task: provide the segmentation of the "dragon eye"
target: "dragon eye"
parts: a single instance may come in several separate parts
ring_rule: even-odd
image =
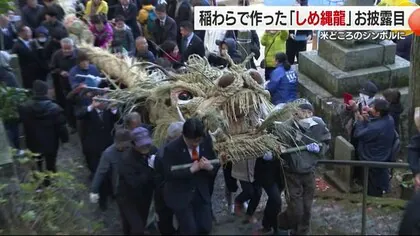
[[[192,99],[193,97],[191,93],[187,91],[182,91],[182,92],[178,94],[178,99],[182,101],[187,101]]]

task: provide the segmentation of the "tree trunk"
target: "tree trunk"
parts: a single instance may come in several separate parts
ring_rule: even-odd
[[[414,111],[416,107],[420,107],[420,36],[414,36],[411,48],[410,60],[411,62],[410,70],[409,85],[409,90],[408,125],[409,139],[418,132],[415,125],[414,118]],[[416,0],[416,4],[420,5],[420,0]]]

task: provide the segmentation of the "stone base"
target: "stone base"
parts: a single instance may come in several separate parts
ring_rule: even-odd
[[[323,175],[326,177],[327,181],[334,185],[334,186],[338,188],[338,190],[342,191],[342,192],[346,193],[350,192],[350,184],[348,183],[344,183],[340,178],[336,176],[335,171],[331,170],[332,171],[328,171]]]
[[[366,68],[380,66],[384,64],[387,65],[396,63],[395,62],[396,45],[391,41],[383,41],[376,44],[358,45],[352,48],[348,48],[344,47],[335,41],[327,40],[319,40],[318,51],[318,55],[335,66],[339,69],[346,72],[363,68]]]
[[[318,51],[309,51],[305,52],[301,52],[299,56],[299,72],[309,76],[315,82],[331,93],[336,97],[342,97],[343,93],[348,92],[348,93],[357,94],[362,85],[368,80],[372,80],[379,86],[380,90],[391,87],[401,87],[408,86],[409,71],[410,63],[401,57],[396,56],[394,64],[383,66],[379,66],[365,69],[361,69],[345,72],[341,70],[318,55]]]

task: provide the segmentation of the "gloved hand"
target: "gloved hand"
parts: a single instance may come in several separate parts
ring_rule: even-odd
[[[306,147],[309,152],[318,153],[320,152],[320,146],[316,143],[310,143],[312,144],[308,144]]]
[[[267,161],[271,161],[273,158],[272,152],[270,151],[268,152],[266,152],[263,157],[263,159]]]
[[[99,195],[96,193],[90,193],[89,197],[90,195],[90,202],[93,203],[97,203],[99,199]]]
[[[148,166],[153,169],[154,169],[155,155],[151,155],[151,156],[148,160]]]

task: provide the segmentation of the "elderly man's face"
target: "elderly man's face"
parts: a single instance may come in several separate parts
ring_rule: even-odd
[[[129,5],[129,0],[120,0],[120,3],[125,6]]]
[[[27,27],[24,27],[22,32],[18,35],[24,40],[28,40],[32,38],[32,32],[30,28],[26,26]]]
[[[156,11],[156,13],[157,17],[161,20],[164,20],[167,14],[165,13],[167,12],[162,12]]]
[[[8,16],[4,15],[1,15],[0,18],[0,27],[4,28],[8,26],[9,22]]]
[[[65,56],[69,56],[73,54],[73,50],[74,50],[73,46],[70,44],[61,43],[61,47],[62,51]]]
[[[304,109],[298,109],[297,113],[296,114],[296,118],[299,119],[304,119],[312,117],[313,115],[312,111]]]
[[[144,52],[148,50],[148,44],[146,39],[145,38],[141,38],[137,40],[136,41],[136,49],[141,52]]]

